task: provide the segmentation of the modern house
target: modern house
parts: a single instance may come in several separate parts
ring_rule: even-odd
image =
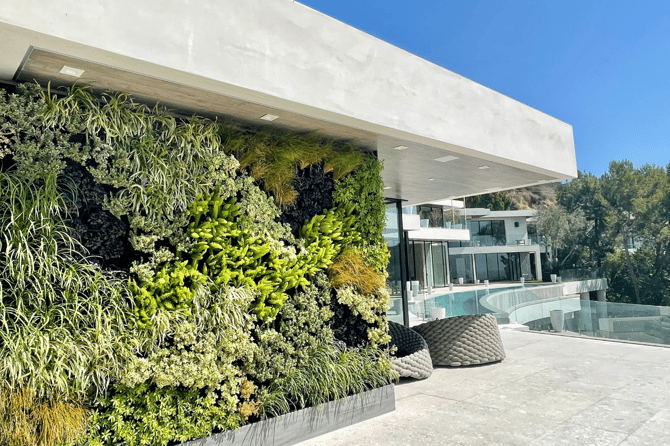
[[[540,256],[543,249],[538,242],[536,228],[532,221],[537,214],[536,210],[495,211],[477,208],[464,209],[462,201],[447,200],[440,202],[403,208],[403,226],[408,256],[406,275],[410,281],[417,282],[420,290],[446,287],[451,284],[542,279]]]
[[[387,204],[387,240],[392,253],[389,283],[403,284],[410,280],[408,267],[430,251],[435,267],[444,274],[432,276],[435,287],[462,277],[466,281],[512,279],[539,275],[537,249],[525,244],[527,215],[469,214],[470,230],[466,230],[459,213],[441,228],[425,227],[403,227],[403,208],[501,190],[564,180],[577,176],[572,126],[291,0],[206,0],[194,3],[183,0],[139,2],[124,0],[83,5],[73,0],[5,0],[0,9],[0,83],[35,82],[52,89],[78,84],[90,84],[98,91],[111,90],[124,91],[149,104],[159,102],[180,113],[245,121],[258,125],[315,131],[329,136],[351,140],[365,150],[375,151],[384,164],[384,179]],[[396,298],[403,302],[405,321],[407,317],[407,290],[403,285],[392,288]],[[442,234],[425,235],[432,230]]]

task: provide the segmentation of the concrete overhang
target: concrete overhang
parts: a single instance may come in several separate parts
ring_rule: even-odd
[[[436,228],[419,228],[421,229],[411,231],[407,233],[408,239],[413,240],[436,241],[470,241],[470,233],[469,229]]]
[[[385,164],[384,179],[388,198],[400,198],[415,204],[573,178],[577,175],[572,126],[422,59],[291,0],[205,0],[194,3],[184,0],[94,1],[83,4],[74,0],[0,0],[0,80],[51,82],[53,86],[90,83],[96,88],[126,91],[148,102],[159,101],[177,110],[248,120],[257,124],[261,115],[270,114],[280,117],[272,125],[315,131],[341,138],[347,138],[377,152]],[[64,66],[85,70],[78,79],[59,72]]]
[[[507,218],[526,218],[533,217],[537,215],[537,210],[516,210],[512,211],[491,211],[488,213],[479,217],[480,218],[476,218],[480,220],[485,220]],[[472,215],[469,211],[468,216]]]
[[[492,211],[490,209],[486,208],[464,208],[459,211],[460,214],[469,217],[474,218],[486,216],[490,215]]]

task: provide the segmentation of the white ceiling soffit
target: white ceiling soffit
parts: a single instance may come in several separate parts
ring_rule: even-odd
[[[32,79],[62,83],[91,83],[100,89],[112,88],[130,92],[149,101],[160,100],[172,106],[205,113],[243,118],[274,125],[310,130],[352,139],[377,151],[385,163],[384,177],[387,196],[419,203],[571,178],[577,174],[571,126],[449,71],[421,59],[300,4],[286,0],[204,0],[195,6],[174,1],[169,8],[157,0],[142,2],[119,0],[83,8],[74,0],[4,2],[0,12],[0,79]],[[85,72],[78,78],[60,72],[65,67]],[[278,116],[271,123],[259,119],[266,115]],[[171,94],[161,94],[161,82]]]

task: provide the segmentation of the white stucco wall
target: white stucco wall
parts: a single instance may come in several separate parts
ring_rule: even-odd
[[[514,218],[504,218],[505,225],[505,229],[507,244],[514,244],[519,240],[528,239],[527,230],[527,226],[526,219],[522,217],[518,217]],[[519,227],[515,227],[515,222],[519,222]]]
[[[540,172],[553,172],[557,178],[575,177],[577,173],[572,126],[433,64],[291,0],[132,0],[91,0],[83,4],[74,0],[0,0],[0,22],[68,41],[68,45],[48,49],[82,57],[105,53],[102,62],[180,82],[196,82],[184,73],[215,81],[206,87],[222,93],[233,92],[240,98],[287,109],[304,107],[313,117],[493,160],[502,160]],[[0,77],[12,76],[26,49],[4,46],[3,63]],[[135,64],[114,59],[114,54],[143,62]],[[52,44],[45,40],[41,43],[47,47]]]

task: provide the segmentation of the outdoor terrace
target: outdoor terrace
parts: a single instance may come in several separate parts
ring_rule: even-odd
[[[572,336],[509,330],[502,326],[501,333],[507,356],[503,362],[488,365],[458,368],[437,367],[430,378],[422,381],[404,380],[396,387],[396,408],[395,412],[313,439],[298,446],[463,445],[547,446],[570,445],[629,446],[670,444],[670,375],[668,371],[670,347],[608,341]]]

